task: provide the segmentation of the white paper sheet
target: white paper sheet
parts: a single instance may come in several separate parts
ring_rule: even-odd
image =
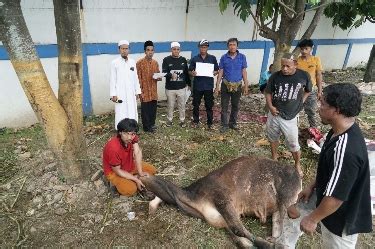
[[[214,77],[213,73],[214,69],[214,64],[209,63],[205,63],[197,62],[196,64],[196,68],[195,70],[197,74],[197,76]]]
[[[153,75],[153,79],[156,79],[164,77],[166,74],[167,73],[154,73]]]

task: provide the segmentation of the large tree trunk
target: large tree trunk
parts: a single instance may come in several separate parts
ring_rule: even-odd
[[[76,165],[84,171],[88,170],[88,165],[86,159],[87,156],[85,139],[83,133],[83,120],[82,97],[83,93],[82,84],[82,59],[81,38],[79,0],[53,0],[56,31],[59,55],[58,60],[58,76],[59,82],[58,99],[65,111],[68,117],[68,124],[70,133],[63,149],[64,155],[68,155],[65,160],[74,160],[68,164]]]
[[[373,45],[370,55],[367,65],[366,70],[364,77],[364,81],[367,82],[375,82],[375,45]]]
[[[39,120],[42,124],[50,147],[58,159],[60,166],[59,168],[67,181],[74,181],[82,178],[83,174],[78,160],[73,158],[73,154],[67,154],[66,151],[74,140],[71,137],[73,133],[72,128],[69,124],[69,118],[53,92],[51,88],[37,53],[23,16],[20,4],[20,0],[2,0],[0,7],[0,32],[2,35],[2,41],[4,46],[8,52],[11,62],[19,79],[21,85],[31,105]],[[83,109],[80,105],[78,109]]]
[[[281,18],[279,28],[277,31],[277,38],[273,40],[275,47],[275,51],[273,65],[273,71],[278,71],[281,67],[281,59],[284,53],[290,52],[290,50],[292,43],[296,36],[302,24],[303,20],[303,15],[294,14],[294,18],[291,12],[287,10],[283,7],[281,7]],[[304,0],[296,0],[298,1],[291,0],[287,0],[283,2],[297,13],[303,12],[306,1]]]
[[[273,40],[275,47],[274,59],[273,64],[273,71],[278,71],[281,67],[281,59],[284,53],[290,52],[291,47],[303,22],[305,3],[306,5],[306,0],[285,0],[283,2],[297,13],[292,16],[292,13],[281,6],[281,18],[279,27],[276,33],[276,37],[264,37],[266,38],[270,38]],[[324,5],[316,10],[316,12],[309,26],[303,35],[301,39],[309,39],[313,33],[319,21],[325,7]],[[325,4],[328,0],[322,0],[321,5]],[[295,50],[293,52],[297,54],[299,52]]]

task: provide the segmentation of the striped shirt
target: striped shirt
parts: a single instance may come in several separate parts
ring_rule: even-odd
[[[153,59],[152,60],[148,60],[145,58],[141,58],[136,64],[138,76],[142,93],[143,97],[141,102],[149,102],[154,100],[158,100],[157,89],[157,80],[152,78],[154,73],[159,73],[159,66],[157,61]]]
[[[345,227],[348,235],[369,232],[372,230],[372,219],[370,205],[370,182],[369,163],[366,145],[361,131],[357,124],[353,124],[347,131],[337,136],[333,137],[333,130],[329,132],[321,151],[318,166],[316,180],[317,206],[319,205],[323,198],[327,196],[335,198],[344,202],[337,211],[322,220],[323,223],[328,230],[336,235],[341,236]]]

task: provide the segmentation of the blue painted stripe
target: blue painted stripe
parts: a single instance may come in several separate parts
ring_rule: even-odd
[[[268,64],[270,53],[271,43],[272,43],[273,46],[273,43],[271,42],[267,42],[265,44],[263,56],[263,59],[261,67],[260,76],[262,73],[262,72],[266,71],[268,68]]]
[[[88,69],[87,56],[105,54],[118,54],[117,43],[89,43],[87,44],[82,44],[83,68],[83,110],[86,116],[87,115],[92,113],[92,104]],[[348,62],[353,44],[375,44],[375,38],[359,38],[357,39],[314,39],[314,48],[313,53],[315,56],[318,45],[333,45],[348,44],[348,48],[343,66],[344,69]],[[270,54],[270,49],[274,47],[273,41],[264,40],[262,41],[242,41],[239,45],[240,50],[243,49],[264,49],[261,72],[267,70],[268,62]],[[58,49],[56,44],[50,44],[46,45],[36,45],[37,52],[40,58],[56,58],[58,55]],[[192,51],[192,56],[198,53],[197,41],[186,41],[180,43],[183,51]],[[155,42],[155,50],[159,53],[170,51],[170,42]],[[226,41],[217,41],[213,42],[210,42],[210,50],[227,50]],[[131,43],[131,53],[143,53],[143,42],[137,42],[135,43]],[[0,60],[9,60],[9,57],[4,46],[0,46]],[[298,39],[293,42],[294,47],[298,43]]]
[[[345,69],[347,65],[350,55],[352,49],[353,43],[350,43],[347,49],[346,55],[345,58],[343,65],[343,67],[341,68]]]
[[[92,105],[91,90],[89,80],[88,66],[87,59],[87,46],[83,44],[82,49],[82,59],[83,69],[82,67],[83,73],[83,91],[82,104],[84,115],[87,115],[92,114],[93,108],[92,110]]]
[[[315,56],[317,51],[318,45],[315,44],[313,47],[312,55]]]
[[[110,54],[118,54],[117,43],[88,43],[83,45],[85,48],[87,56],[91,55]],[[357,39],[314,39],[315,46],[322,45],[357,44],[375,44],[375,38],[359,38]],[[51,44],[47,45],[35,45],[40,58],[53,58],[58,56],[57,44]],[[269,42],[271,44],[270,48],[274,47],[273,42],[268,40],[263,41],[246,41],[240,42],[239,49],[264,49]],[[190,41],[188,42],[180,42],[183,51],[197,51],[197,41]],[[160,53],[170,51],[170,42],[155,42],[155,50]],[[216,41],[214,42],[210,42],[210,50],[227,50],[226,41]],[[131,43],[131,53],[143,53],[143,42],[137,42],[135,43]],[[0,46],[0,60],[10,60],[4,46]],[[296,40],[291,44],[294,46],[298,44],[298,40]]]

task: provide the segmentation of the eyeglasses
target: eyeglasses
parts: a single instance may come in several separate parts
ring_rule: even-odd
[[[138,133],[134,132],[126,132],[124,131],[120,133],[125,134],[132,136],[134,136]]]

